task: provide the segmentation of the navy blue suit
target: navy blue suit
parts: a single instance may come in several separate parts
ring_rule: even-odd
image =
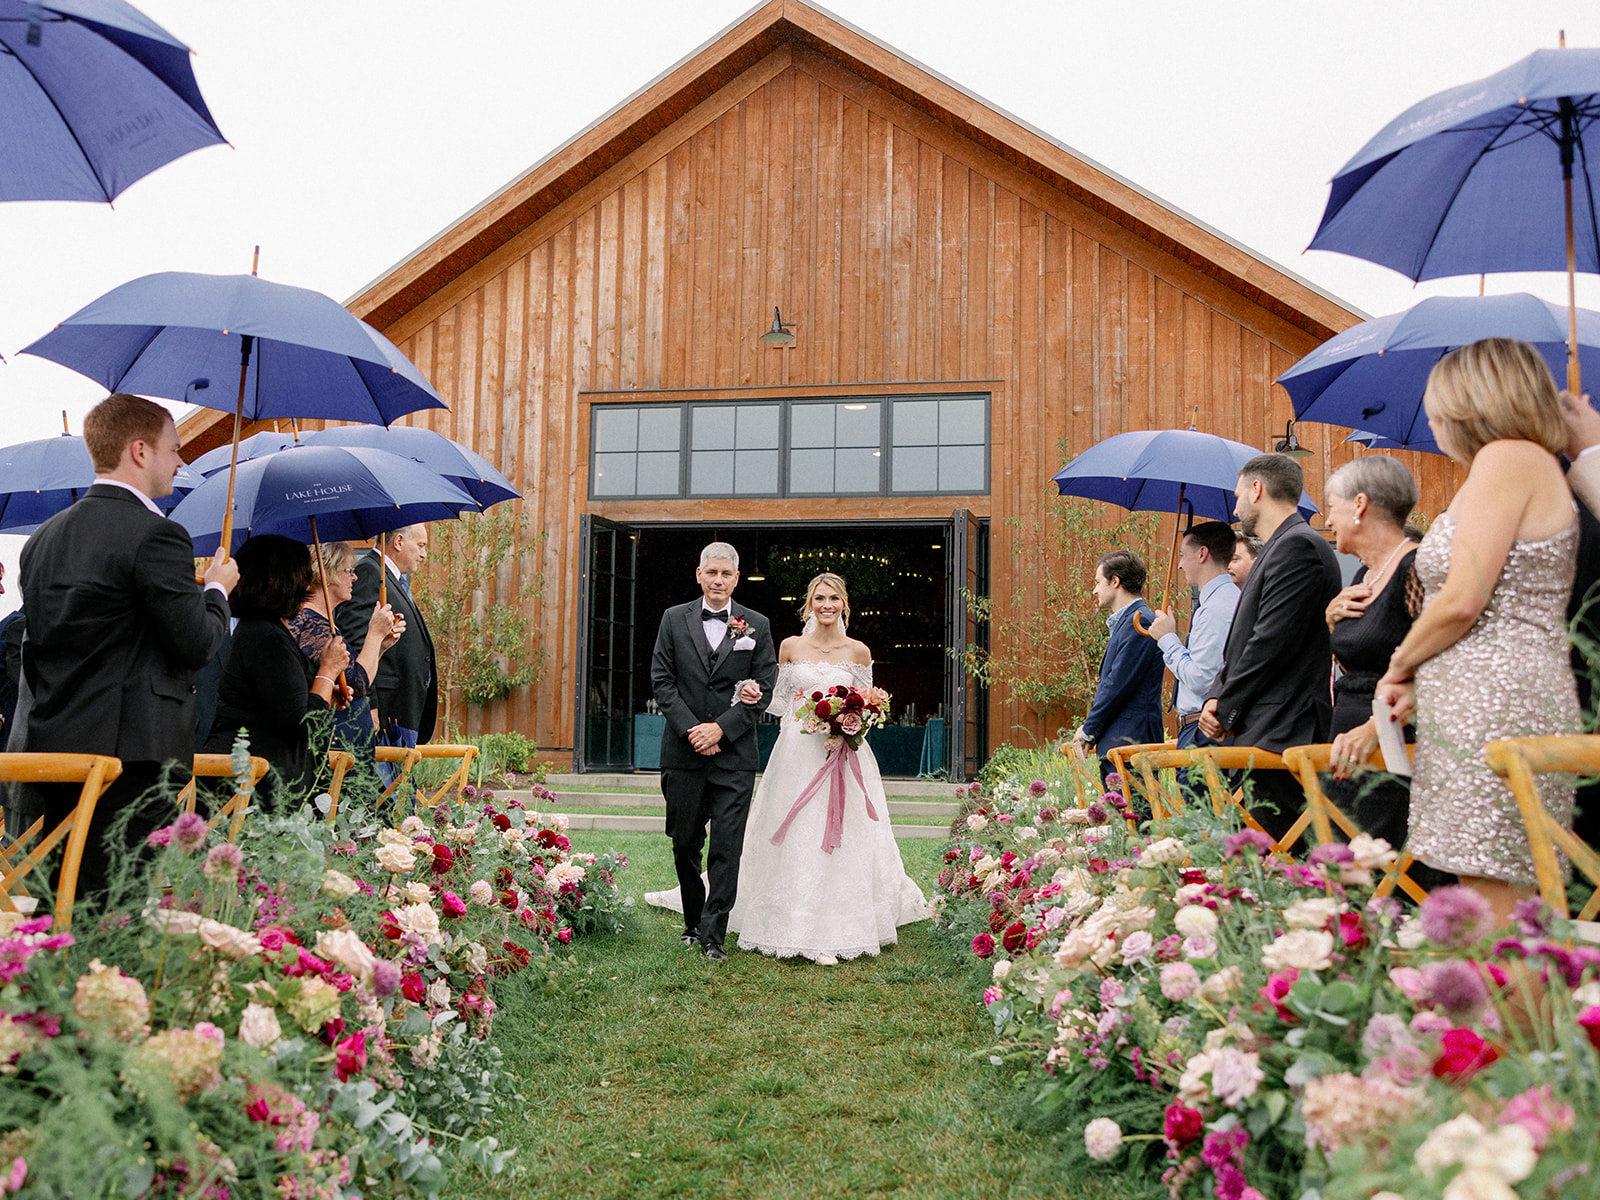
[[[1105,651],[1094,701],[1082,725],[1084,740],[1094,745],[1100,754],[1121,745],[1149,743],[1164,740],[1161,713],[1161,688],[1165,664],[1157,641],[1140,633],[1134,628],[1133,614],[1138,613],[1146,627],[1154,616],[1142,598],[1127,606],[1119,615]]]

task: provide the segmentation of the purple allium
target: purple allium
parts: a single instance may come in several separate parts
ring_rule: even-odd
[[[1090,803],[1087,808],[1086,812],[1089,822],[1096,825],[1105,824],[1109,819],[1109,811],[1103,803],[1097,800]]]
[[[222,844],[212,848],[208,853],[202,868],[203,875],[209,880],[215,883],[237,883],[243,860],[242,850],[236,845]]]
[[[372,981],[375,995],[379,998],[384,998],[394,993],[400,987],[401,975],[399,967],[392,961],[380,959],[374,963],[372,971]]]
[[[1105,778],[1105,786],[1111,790],[1118,790],[1122,787],[1123,778],[1119,772],[1110,772]]]
[[[466,784],[461,788],[460,793],[464,799],[470,800],[476,797],[478,793],[476,787],[471,784]]]
[[[170,843],[172,832],[171,825],[153,830],[147,837],[147,846],[151,848],[157,848],[165,846]]]
[[[1513,911],[1513,918],[1517,923],[1524,938],[1548,937],[1553,911],[1540,896],[1532,896],[1518,902]]]
[[[1270,836],[1260,831],[1246,828],[1235,833],[1228,835],[1224,842],[1224,856],[1229,857],[1241,857],[1249,851],[1261,857],[1271,852],[1275,844]]]
[[[1421,906],[1419,918],[1424,935],[1435,944],[1449,948],[1460,948],[1469,946],[1491,935],[1496,929],[1495,917],[1487,900],[1470,888],[1462,886],[1447,886],[1433,891]]]
[[[1058,811],[1053,807],[1048,805],[1040,808],[1037,819],[1038,823],[1049,823],[1055,821],[1059,815]]]
[[[1488,991],[1480,970],[1472,964],[1461,960],[1450,960],[1430,965],[1423,970],[1423,978],[1431,1001],[1435,1008],[1458,1025],[1471,1025],[1481,1017],[1489,1002]]]
[[[199,848],[205,842],[208,831],[205,819],[196,813],[185,813],[180,815],[171,827],[171,840],[182,852],[187,853]]]
[[[1044,781],[1036,779],[1030,783],[1029,788],[1030,793],[1036,796],[1044,794],[1047,790],[1047,786]]]

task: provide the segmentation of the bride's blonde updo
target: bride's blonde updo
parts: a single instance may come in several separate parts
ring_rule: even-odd
[[[840,618],[840,630],[847,629],[850,612],[850,608],[847,586],[841,576],[831,572],[824,572],[814,577],[808,584],[804,602],[799,610],[799,615],[803,623],[811,621],[812,615],[811,609],[813,596],[819,586],[828,585],[836,591],[843,601]]]

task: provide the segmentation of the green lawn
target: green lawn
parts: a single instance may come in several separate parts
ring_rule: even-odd
[[[544,994],[513,988],[496,1019],[496,1033],[524,1100],[496,1134],[519,1151],[520,1179],[461,1179],[451,1200],[488,1195],[658,1199],[840,1196],[1013,1198],[1115,1196],[1115,1177],[1083,1187],[1060,1178],[1050,1136],[1020,1131],[1008,1117],[1006,1096],[983,1054],[991,1029],[966,970],[937,945],[926,924],[904,928],[901,943],[879,956],[826,968],[735,951],[719,965],[678,945],[678,915],[644,908],[621,936],[584,938],[575,947],[577,975]],[[625,888],[635,896],[673,884],[669,844],[661,834],[575,833],[575,849],[621,849],[630,859]],[[900,843],[912,876],[924,877],[942,844],[931,840]]]

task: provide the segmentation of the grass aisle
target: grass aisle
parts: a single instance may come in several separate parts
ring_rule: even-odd
[[[963,970],[936,946],[926,923],[901,930],[902,943],[880,955],[826,969],[735,951],[720,965],[677,945],[678,917],[643,907],[642,894],[673,883],[667,839],[658,834],[578,834],[576,849],[618,848],[631,859],[624,883],[641,910],[621,936],[587,938],[577,950],[578,972],[547,994],[512,994],[496,1019],[496,1035],[524,1099],[521,1118],[496,1131],[505,1145],[517,1147],[522,1179],[502,1184],[463,1181],[456,1197],[528,1194],[602,1198],[839,1196],[1016,1198],[1100,1195],[1102,1188],[1063,1187],[1048,1138],[1021,1133],[1000,1110],[1004,1100],[980,1051],[991,1031]],[[941,843],[901,842],[911,875],[922,878]]]

